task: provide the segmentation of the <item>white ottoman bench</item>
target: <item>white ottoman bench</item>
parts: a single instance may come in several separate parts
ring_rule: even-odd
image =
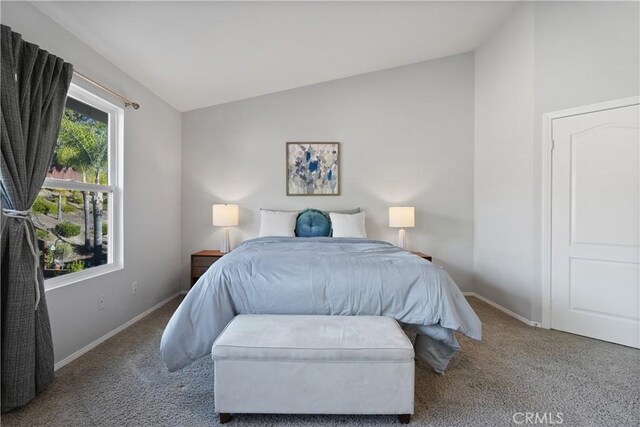
[[[408,423],[414,408],[414,351],[411,343],[395,320],[387,317],[365,316],[256,315],[239,315],[234,318],[216,340],[212,349],[212,357],[215,363],[215,409],[219,414],[221,423],[229,422],[231,413],[336,414],[398,414],[402,423]]]

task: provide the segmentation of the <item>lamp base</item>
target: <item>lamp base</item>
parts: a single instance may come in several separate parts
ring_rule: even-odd
[[[404,228],[400,228],[399,233],[398,242],[398,246],[403,249],[406,249],[406,235],[405,230]]]
[[[223,230],[223,239],[220,251],[222,253],[228,253],[230,250],[230,246],[229,231],[228,227],[224,227]]]

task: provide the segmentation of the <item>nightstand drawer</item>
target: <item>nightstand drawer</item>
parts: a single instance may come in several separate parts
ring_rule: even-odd
[[[194,256],[192,260],[192,265],[194,268],[204,268],[205,270],[209,267],[216,261],[220,258],[219,257],[199,256]]]
[[[191,286],[193,286],[202,275],[208,270],[210,266],[226,254],[219,251],[213,250],[204,250],[191,255]]]
[[[198,267],[194,266],[193,268],[192,266],[192,277],[197,278],[201,277],[208,269],[210,267]]]

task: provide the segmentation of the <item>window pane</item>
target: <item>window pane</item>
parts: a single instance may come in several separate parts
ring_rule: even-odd
[[[108,247],[109,243],[108,232],[110,222],[109,213],[109,200],[112,193],[104,192],[88,192],[46,188],[42,188],[33,206],[34,220],[38,241],[38,246],[42,253],[41,260],[45,279],[79,271],[110,263]]]
[[[50,169],[46,178],[107,185],[108,181],[109,158],[108,139],[108,114],[68,96],[66,107],[59,132],[53,161]]]

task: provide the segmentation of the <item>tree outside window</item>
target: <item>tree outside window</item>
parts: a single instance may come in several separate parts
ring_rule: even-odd
[[[70,97],[63,116],[53,159],[47,178],[33,207],[38,240],[42,255],[41,261],[46,279],[77,272],[109,263],[109,236],[110,214],[109,205],[114,188],[109,185],[110,153],[109,114],[92,106]]]

